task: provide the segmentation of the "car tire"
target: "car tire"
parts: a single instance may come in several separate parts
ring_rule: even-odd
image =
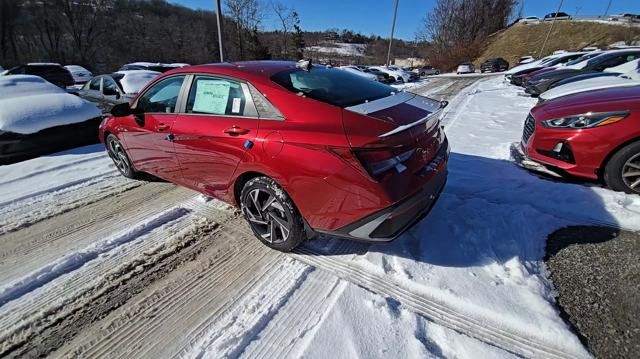
[[[284,252],[289,252],[302,243],[307,237],[303,218],[286,192],[271,178],[261,176],[249,180],[243,187],[240,198],[240,203],[243,214],[254,234],[262,243],[273,249]]]
[[[133,167],[132,163],[129,158],[124,148],[115,135],[109,134],[106,139],[105,142],[106,149],[109,156],[112,160],[121,174],[128,178],[135,179],[139,178],[140,174]]]
[[[610,159],[605,166],[603,175],[606,185],[610,188],[616,191],[620,191],[633,194],[640,194],[640,141],[636,141],[624,147],[616,152]],[[639,175],[635,175],[636,171]]]

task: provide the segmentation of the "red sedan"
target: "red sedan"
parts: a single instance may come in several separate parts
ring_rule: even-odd
[[[117,105],[100,127],[100,136],[116,166],[124,176],[133,178],[143,171],[240,207],[258,239],[273,248],[287,252],[315,233],[326,233],[342,237],[373,241],[391,241],[428,212],[446,183],[449,146],[436,114],[443,106],[440,102],[409,93],[342,71],[308,63],[262,61],[193,66],[167,72],[145,87],[130,104]]]
[[[559,172],[594,180],[602,179],[611,189],[633,193],[640,193],[640,86],[605,89],[585,92],[558,98],[537,105],[531,111],[525,122],[521,147],[527,158]]]

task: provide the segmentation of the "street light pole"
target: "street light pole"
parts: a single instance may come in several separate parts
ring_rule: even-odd
[[[217,22],[218,40],[219,52],[220,62],[224,62],[223,40],[222,29],[222,21],[221,6],[221,2],[220,0],[216,0],[216,16]]]
[[[605,17],[605,19],[610,8],[612,0],[609,0],[608,4],[603,17]]]
[[[389,66],[390,62],[391,51],[393,38],[394,34],[396,20],[398,4],[399,0],[395,0],[394,13],[392,24],[391,34],[389,42],[388,52],[387,57],[386,66]]]

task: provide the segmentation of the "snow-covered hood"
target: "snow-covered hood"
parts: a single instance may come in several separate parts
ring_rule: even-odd
[[[536,67],[544,67],[544,63],[545,63],[549,60],[550,60],[558,57],[562,55],[551,55],[538,60],[521,65],[519,65],[505,72],[505,75],[510,75],[516,73],[520,71],[525,70]]]
[[[36,76],[24,75],[10,75],[0,78],[0,131],[24,134],[31,134],[50,127],[82,122],[101,116],[100,110],[92,104],[76,96],[72,95]]]
[[[640,69],[640,58],[622,64],[614,67],[607,68],[603,70],[604,72],[625,73],[634,72],[632,71]]]
[[[539,96],[541,100],[547,100],[559,97],[586,91],[615,87],[640,85],[640,79],[633,79],[623,76],[603,76],[570,83],[550,89]]]

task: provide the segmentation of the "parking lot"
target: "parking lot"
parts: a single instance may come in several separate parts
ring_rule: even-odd
[[[57,357],[169,357],[226,357],[344,357],[344,347],[363,357],[406,357],[429,356],[578,358],[591,356],[569,323],[558,315],[556,291],[545,274],[545,240],[554,230],[573,225],[606,226],[626,231],[640,231],[640,198],[597,186],[571,183],[534,174],[515,165],[510,158],[510,145],[521,140],[524,119],[536,100],[522,96],[499,76],[467,77],[439,76],[405,86],[406,90],[450,102],[441,118],[452,146],[448,184],[430,215],[391,244],[370,245],[323,236],[308,242],[290,255],[270,250],[256,241],[240,213],[228,206],[167,182],[126,180],[119,175],[100,144],[10,165],[0,176],[3,188],[0,230],[0,352],[2,356],[19,357],[52,354]]]

